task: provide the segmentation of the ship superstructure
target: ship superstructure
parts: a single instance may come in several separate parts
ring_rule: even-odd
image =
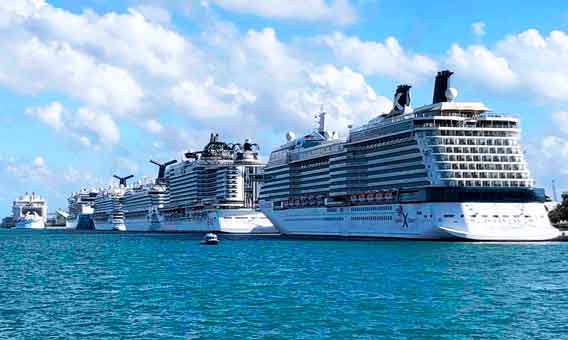
[[[282,234],[351,237],[387,237],[432,239],[461,238],[477,240],[544,240],[558,237],[558,231],[551,226],[544,208],[544,191],[535,187],[522,152],[519,119],[515,116],[494,113],[481,103],[456,102],[457,91],[449,86],[451,71],[442,71],[436,76],[433,103],[413,110],[410,104],[410,85],[401,85],[396,89],[393,108],[390,112],[371,119],[367,124],[350,130],[347,139],[341,140],[325,129],[325,114],[320,114],[321,120],[318,129],[299,139],[288,133],[288,142],[272,152],[265,170],[261,204],[262,209]]]
[[[81,190],[72,194],[68,199],[68,215],[66,223],[66,229],[90,230],[94,229],[94,225],[92,217],[94,210],[95,201],[99,191],[95,189],[82,188]]]
[[[255,233],[274,232],[275,230],[266,216],[257,209],[257,201],[259,193],[261,176],[264,165],[258,156],[258,146],[247,139],[243,144],[228,144],[220,140],[218,134],[211,134],[210,140],[203,150],[198,152],[189,152],[185,154],[185,160],[168,168],[166,175],[169,192],[169,201],[164,209],[160,209],[163,231],[199,231],[203,232],[212,231],[232,233]]]
[[[165,207],[169,198],[165,173],[167,167],[177,162],[176,160],[170,161],[162,164],[152,160],[150,162],[158,166],[158,177],[153,181],[141,182],[126,191],[122,199],[122,204],[124,213],[125,227],[125,231],[161,231],[161,224],[159,216],[159,210]]]
[[[124,213],[122,203],[122,199],[127,190],[127,180],[133,177],[133,175],[122,177],[114,175],[115,178],[119,180],[119,185],[112,185],[105,189],[99,191],[95,200],[93,219],[96,230],[109,231],[114,230],[125,231],[124,218]]]
[[[47,201],[39,195],[35,193],[27,194],[19,197],[14,201],[12,206],[13,218],[15,222],[15,228],[20,229],[44,229],[47,218]]]

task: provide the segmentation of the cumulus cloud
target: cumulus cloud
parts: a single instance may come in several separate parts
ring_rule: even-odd
[[[148,121],[147,119],[146,125],[145,127],[148,132],[155,134],[157,134],[163,131],[163,127],[161,123],[160,125],[160,122],[154,119],[149,119]]]
[[[227,10],[269,18],[280,19],[289,19],[301,21],[325,21],[331,24],[335,24],[344,25],[353,23],[356,19],[356,13],[353,7],[350,5],[348,0],[333,0],[329,1],[321,0],[266,0],[260,1],[238,0],[206,0],[205,4],[212,4]]]
[[[497,55],[484,46],[480,45],[473,45],[464,49],[455,43],[449,51],[447,62],[451,69],[456,71],[461,77],[477,83],[482,83],[489,88],[494,89],[506,90],[517,86],[518,80],[518,76],[511,68],[507,59]]]
[[[26,113],[36,118],[41,122],[58,131],[65,128],[65,137],[69,136],[73,137],[86,147],[92,146],[92,140],[95,140],[97,145],[110,146],[117,144],[120,139],[120,130],[110,114],[100,113],[87,108],[81,108],[74,112],[66,110],[60,102],[56,101],[42,107],[31,107],[26,109]]]
[[[313,124],[313,115],[324,104],[331,127],[344,128],[350,122],[363,122],[388,109],[390,101],[374,92],[365,79],[365,75],[386,75],[415,79],[428,72],[429,78],[435,70],[435,64],[427,57],[404,51],[394,38],[378,44],[386,51],[374,53],[377,58],[385,57],[390,69],[381,69],[379,64],[368,66],[364,60],[337,66],[332,62],[310,58],[307,53],[293,44],[280,40],[273,27],[243,32],[229,23],[216,21],[198,36],[185,37],[167,26],[167,15],[161,13],[162,18],[151,18],[147,8],[139,6],[122,13],[69,12],[39,0],[21,0],[13,3],[25,4],[22,8],[8,4],[0,4],[0,34],[9,38],[0,42],[3,52],[0,56],[0,84],[29,93],[47,93],[61,97],[60,102],[73,103],[73,107],[64,107],[57,101],[43,107],[28,108],[27,114],[58,131],[65,138],[72,138],[74,144],[87,147],[114,146],[121,142],[120,124],[127,122],[153,135],[147,147],[164,152],[181,149],[184,143],[202,146],[202,141],[198,143],[164,122],[181,121],[195,127],[196,136],[204,137],[199,132],[205,127],[212,127],[236,139],[256,136],[260,130],[263,145],[273,141],[274,133],[280,134],[289,129],[306,130]],[[338,8],[342,1],[328,2],[313,0],[302,8]],[[328,38],[336,44],[357,39],[338,35]],[[157,119],[156,111],[161,115],[179,115],[173,119]],[[367,42],[359,41],[361,54],[367,53]],[[287,2],[291,9],[299,4]],[[259,2],[249,6],[265,6]]]
[[[79,99],[92,106],[111,110],[121,114],[133,112],[138,108],[143,95],[143,91],[127,70],[106,64],[97,62],[93,57],[74,48],[65,42],[44,42],[35,37],[18,36],[12,39],[8,36],[0,41],[0,47],[3,52],[0,56],[0,83],[20,93],[38,93],[46,91],[57,91]]]
[[[61,130],[64,126],[63,117],[63,107],[60,103],[56,101],[44,107],[40,107],[28,108],[25,113],[36,118],[45,124],[57,130]]]
[[[241,106],[255,101],[255,96],[246,90],[240,88],[234,84],[229,84],[229,87],[218,86],[215,82],[213,78],[209,78],[203,83],[199,83],[186,80],[171,89],[171,98],[180,110],[184,111],[196,118],[208,118],[224,116],[239,115]]]
[[[497,42],[495,46],[491,48],[481,45],[472,45],[464,48],[456,44],[452,46],[447,55],[446,64],[463,74],[465,79],[482,86],[502,91],[521,91],[532,94],[542,101],[550,100],[564,102],[568,101],[568,35],[561,31],[552,31],[547,35],[543,35],[534,28],[518,34],[509,35]]]
[[[486,24],[482,21],[477,21],[479,22],[474,22],[471,26],[471,30],[474,35],[478,37],[480,37],[484,36],[486,32],[485,31]]]
[[[438,67],[436,61],[427,56],[419,54],[413,54],[405,51],[396,38],[392,37],[388,37],[383,42],[365,41],[353,36],[347,36],[342,33],[337,32],[333,34],[318,38],[325,46],[331,49],[338,61],[346,64],[366,75],[383,75],[396,78],[402,81],[414,81],[426,77],[431,77]]]
[[[42,156],[38,156],[34,159],[33,163],[35,167],[40,169],[45,167],[46,166],[44,158]]]

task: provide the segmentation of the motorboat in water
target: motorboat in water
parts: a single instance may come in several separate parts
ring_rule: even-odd
[[[212,233],[207,233],[204,237],[200,243],[200,244],[205,245],[217,245],[219,242],[218,236],[216,234]]]

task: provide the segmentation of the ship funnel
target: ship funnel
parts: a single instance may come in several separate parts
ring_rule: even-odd
[[[405,108],[410,106],[410,90],[411,86],[409,85],[399,85],[396,90],[394,97],[393,110],[393,112],[398,113],[403,113],[405,110]]]
[[[449,79],[453,73],[449,70],[445,70],[437,73],[435,80],[434,90],[433,97],[433,104],[443,102],[447,102],[453,100],[453,98],[447,98],[447,91],[449,88]]]
[[[130,175],[125,177],[121,177],[116,175],[113,175],[113,177],[119,180],[119,185],[122,186],[126,187],[127,183],[127,180],[133,178],[134,176],[135,175]]]
[[[153,160],[150,160],[151,163],[156,165],[159,167],[158,176],[156,179],[155,183],[158,184],[160,184],[164,182],[165,176],[165,171],[167,167],[168,166],[177,163],[177,160],[173,160],[163,163],[159,163]]]

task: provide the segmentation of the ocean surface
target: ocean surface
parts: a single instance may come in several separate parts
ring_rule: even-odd
[[[197,235],[132,234],[85,232],[0,230],[0,339],[475,339],[568,339],[568,243],[513,243],[509,244],[391,241],[324,241],[222,236],[220,246],[201,246]]]

